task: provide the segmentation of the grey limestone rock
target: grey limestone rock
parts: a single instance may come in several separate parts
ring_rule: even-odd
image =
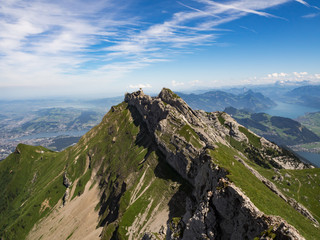
[[[71,185],[71,181],[68,179],[67,174],[68,173],[64,172],[63,179],[63,185],[67,188],[69,188]]]
[[[229,145],[227,139],[231,136],[238,141],[250,142],[248,137],[239,130],[240,125],[226,113],[217,112],[213,113],[207,113],[203,111],[194,111],[178,96],[168,89],[163,89],[158,96],[153,98],[144,94],[142,90],[130,94],[126,94],[125,99],[129,106],[136,108],[154,138],[156,143],[170,165],[185,179],[193,186],[192,197],[186,199],[186,210],[184,215],[179,218],[173,218],[168,222],[167,233],[167,239],[253,239],[271,227],[280,239],[304,239],[295,228],[279,217],[268,216],[261,212],[240,189],[228,180],[226,171],[213,163],[211,157],[206,153],[206,149],[214,149],[217,143]],[[281,167],[291,169],[308,167],[301,163],[292,163],[292,159],[284,157],[274,159]],[[269,148],[279,152],[281,148],[260,137],[261,151],[267,158],[272,160],[273,156],[268,156],[264,151]],[[144,239],[153,239],[150,234],[145,234]],[[218,120],[222,115],[224,122]],[[261,239],[267,239],[268,235],[263,238],[263,233]],[[252,135],[257,136],[250,131]]]

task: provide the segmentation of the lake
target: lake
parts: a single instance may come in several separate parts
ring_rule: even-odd
[[[302,105],[292,104],[280,102],[276,102],[277,106],[273,108],[262,111],[273,116],[278,116],[290,118],[295,119],[299,117],[300,116],[304,115],[309,112],[315,112],[320,111],[320,110],[315,108],[303,106]]]
[[[295,152],[298,154],[302,157],[306,159],[310,162],[317,167],[320,167],[320,154],[307,152]]]

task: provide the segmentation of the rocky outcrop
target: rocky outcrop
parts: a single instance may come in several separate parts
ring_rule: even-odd
[[[67,174],[68,173],[64,172],[63,177],[63,185],[67,188],[69,188],[71,186],[71,182],[67,176]]]
[[[66,188],[66,190],[64,194],[62,199],[63,203],[63,205],[64,207],[67,202],[69,198],[70,192],[70,187],[72,183],[71,182],[67,176],[67,174],[68,173],[64,172],[63,177],[63,184]]]
[[[228,115],[222,112],[214,112],[194,111],[178,96],[168,89],[163,89],[158,97],[150,97],[140,91],[126,95],[125,102],[111,108],[100,124],[83,136],[77,144],[61,152],[46,151],[44,148],[19,145],[16,153],[0,164],[0,182],[7,183],[0,188],[2,199],[0,224],[6,227],[0,229],[0,238],[11,239],[25,239],[29,233],[29,239],[80,239],[204,239],[304,239],[297,230],[280,217],[266,215],[262,210],[281,215],[293,224],[307,237],[318,236],[318,229],[305,216],[317,224],[311,213],[318,219],[313,208],[308,210],[289,198],[296,187],[297,182],[303,193],[314,178],[308,175],[309,171],[293,171],[284,171],[280,168],[296,169],[309,167],[298,161],[288,152],[247,130]],[[306,186],[296,179],[310,178]],[[281,185],[286,184],[281,194],[277,181],[282,181]],[[313,184],[314,192],[319,189],[319,185]],[[305,200],[313,195],[301,196]],[[268,181],[270,175],[275,177]]]
[[[267,216],[256,208],[249,198],[227,178],[227,171],[214,164],[210,155],[206,153],[206,148],[215,149],[217,142],[229,146],[228,138],[232,137],[239,142],[245,142],[252,148],[248,134],[258,137],[252,131],[246,134],[239,130],[240,125],[227,114],[218,113],[206,113],[202,111],[194,111],[180,98],[168,89],[163,89],[158,97],[152,98],[144,94],[142,90],[130,94],[126,94],[125,99],[129,106],[137,109],[148,128],[160,150],[165,156],[168,163],[184,178],[193,186],[193,193],[191,198],[186,199],[186,212],[181,219],[175,219],[168,222],[167,239],[252,239],[258,236],[263,236],[263,232],[271,227],[279,239],[304,239],[295,228],[279,217]],[[267,155],[265,149],[271,148],[280,155],[281,149],[264,139],[260,142],[261,148],[259,153]],[[284,168],[288,165],[281,163],[293,161],[290,157],[283,156],[283,159],[278,160],[280,166]],[[299,162],[295,164],[299,167],[308,167]],[[152,239],[149,235],[145,235],[145,239]],[[268,155],[270,160],[274,157]],[[290,168],[295,165],[291,163]]]

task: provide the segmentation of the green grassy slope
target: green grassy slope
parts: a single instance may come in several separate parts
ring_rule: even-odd
[[[226,169],[229,173],[228,178],[240,188],[260,210],[267,214],[280,216],[286,220],[292,225],[296,227],[301,234],[307,239],[318,239],[320,232],[319,227],[315,227],[311,221],[295,210],[288,204],[274,193],[259,180],[242,164],[236,160],[235,156],[240,158],[277,186],[280,191],[286,196],[294,199],[308,209],[318,222],[320,221],[320,197],[318,193],[320,192],[320,168],[297,170],[292,170],[280,169],[271,161],[265,161],[262,155],[264,155],[258,137],[250,133],[247,129],[240,127],[239,130],[247,136],[250,141],[249,143],[236,141],[233,137],[228,137],[229,143],[233,148],[220,143],[215,150],[208,150],[213,159],[214,163]],[[279,156],[271,149],[267,149],[268,155]],[[224,122],[223,115],[220,115],[219,121],[223,126]],[[291,154],[285,151],[284,154]]]
[[[240,188],[260,210],[269,215],[275,215],[280,216],[288,221],[291,225],[295,226],[302,235],[307,239],[317,239],[320,233],[319,228],[315,227],[312,222],[293,209],[291,206],[281,199],[252,174],[246,167],[235,159],[234,156],[242,157],[237,151],[221,144],[216,150],[209,150],[214,159],[214,163],[228,170],[229,173],[228,178]],[[320,169],[310,169],[306,170],[281,170],[282,173],[286,172],[290,172],[293,180],[298,175],[302,183],[300,193],[307,197],[308,205],[304,198],[295,199],[309,209],[319,222],[320,206],[319,201],[320,199],[318,194],[320,190],[319,183],[318,185]],[[266,169],[251,161],[246,161],[264,176],[267,176],[271,181],[274,174],[274,169]],[[306,183],[307,176],[311,173],[318,176],[318,180],[310,185]],[[296,187],[290,186],[290,192],[291,194],[297,191]],[[288,188],[285,180],[284,182],[285,188]],[[283,191],[284,194],[290,196],[288,193]],[[281,191],[283,189],[281,185],[279,185]]]
[[[65,172],[72,183],[78,180],[75,192],[71,198],[81,195],[90,177],[93,170],[97,172],[97,183],[100,187],[102,194],[99,206],[97,206],[100,216],[100,226],[105,226],[102,237],[107,240],[112,236],[117,236],[122,239],[126,239],[128,227],[132,225],[138,214],[145,215],[146,221],[151,219],[151,214],[155,213],[154,209],[160,210],[169,206],[171,210],[172,217],[179,217],[183,214],[170,199],[184,195],[185,189],[191,188],[182,180],[174,170],[165,163],[164,158],[155,148],[152,141],[144,126],[138,125],[142,122],[137,119],[138,115],[128,109],[127,104],[123,103],[115,107],[106,115],[101,123],[81,138],[78,144],[60,153],[50,151],[41,147],[33,147],[25,145],[19,145],[16,152],[0,163],[0,215],[0,235],[7,239],[24,239],[35,223],[40,219],[48,215],[58,201],[62,199],[66,188],[63,184],[63,176]],[[47,200],[50,207],[43,208]],[[143,225],[136,229],[137,235]]]
[[[62,175],[65,160],[64,153],[55,153],[41,147],[34,147],[21,144],[17,146],[17,151],[9,156],[6,160],[2,161],[0,165],[0,229],[0,235],[4,235],[4,239],[23,239],[36,221],[47,214],[51,210],[48,208],[43,208],[42,203],[47,199],[50,206],[54,206],[63,195],[66,189],[62,184]]]
[[[166,163],[165,158],[158,150],[154,141],[136,110],[125,103],[121,103],[110,110],[99,124],[82,137],[77,145],[71,147],[59,153],[50,151],[42,147],[33,147],[25,145],[19,145],[16,152],[0,163],[0,237],[6,239],[24,239],[35,223],[40,219],[48,215],[63,196],[66,188],[63,184],[64,173],[72,183],[70,187],[75,187],[75,194],[69,198],[75,198],[82,193],[91,176],[99,186],[101,193],[100,201],[96,208],[100,216],[99,226],[103,226],[102,239],[117,238],[115,239],[141,238],[142,229],[150,224],[160,211],[169,211],[169,219],[178,219],[183,216],[186,196],[192,192],[192,187],[184,180]],[[254,135],[244,128],[239,129],[248,137],[251,143],[239,142],[229,136],[229,142],[232,147],[221,144],[214,150],[207,150],[215,163],[228,170],[230,180],[240,187],[258,208],[268,214],[272,214],[281,216],[294,226],[308,239],[315,239],[320,233],[319,229],[314,227],[312,223],[278,197],[256,178],[242,164],[235,160],[235,155],[241,158],[239,151],[248,158],[247,162],[263,175],[275,182],[280,189],[286,188],[284,194],[292,197],[306,206],[319,221],[320,211],[319,198],[316,194],[319,190],[319,179],[320,173],[318,169],[302,170],[280,170],[280,174],[290,173],[290,186],[284,186],[285,181],[278,182],[273,179],[275,162],[264,160],[261,154],[260,138]],[[176,131],[188,141],[196,145],[199,137],[191,125],[185,125]],[[224,122],[222,115],[219,121]]]

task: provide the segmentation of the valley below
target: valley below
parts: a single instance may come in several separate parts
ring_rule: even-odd
[[[121,97],[116,98],[94,99],[89,101],[61,100],[35,101],[27,102],[25,106],[21,100],[13,104],[6,102],[0,102],[0,160],[5,158],[14,151],[16,146],[20,143],[36,146],[43,146],[55,151],[60,151],[69,146],[78,142],[81,136],[85,134],[91,128],[99,123],[105,112],[114,104],[120,101]],[[293,98],[285,98],[286,94],[284,89],[272,88],[257,88],[267,96],[250,91],[244,92],[240,90],[211,91],[203,94],[181,94],[184,100],[192,107],[196,109],[202,109],[206,111],[212,111],[223,110],[227,107],[236,107],[248,112],[239,118],[243,119],[248,119],[252,113],[265,113],[271,116],[276,116],[283,117],[284,125],[286,125],[286,118],[295,120],[314,133],[320,138],[320,116],[318,108],[305,105]],[[288,131],[288,127],[276,130],[268,129],[268,133],[265,137],[270,140],[287,147],[296,153],[302,160],[310,162],[316,166],[320,167],[320,140],[308,137],[303,139],[298,140],[300,132],[292,132],[283,139],[284,131]],[[263,132],[255,127],[250,125],[233,115],[240,123],[249,128],[256,133],[264,136]],[[274,96],[273,92],[277,92],[275,100],[272,100]]]
[[[320,57],[320,2],[315,0],[262,0],[106,1],[0,0],[0,240],[320,240]]]

